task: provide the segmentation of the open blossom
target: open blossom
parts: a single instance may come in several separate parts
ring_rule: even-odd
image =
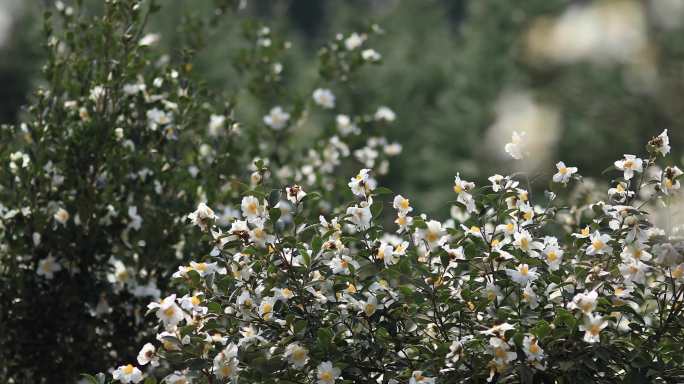
[[[286,347],[285,351],[284,356],[288,361],[291,364],[296,368],[303,368],[307,363],[309,359],[308,350],[302,346],[298,343],[291,343]]]
[[[584,324],[579,326],[580,331],[585,331],[584,341],[591,343],[595,343],[600,341],[600,333],[608,324],[601,315],[591,313],[584,316]]]
[[[457,201],[465,206],[468,213],[473,213],[475,210],[475,203],[474,199],[469,192],[476,186],[473,182],[469,182],[461,179],[460,174],[456,174],[453,189],[457,196]]]
[[[327,109],[331,109],[335,107],[335,97],[333,93],[328,89],[319,88],[314,91],[312,96],[315,103],[320,106]]]
[[[409,381],[409,384],[434,384],[436,379],[434,378],[423,376],[423,371],[413,371],[411,377]]]
[[[545,248],[543,252],[544,256],[544,260],[545,260],[549,268],[549,270],[554,271],[558,270],[562,261],[563,254],[563,250],[556,246],[550,246]]]
[[[333,274],[349,275],[351,272],[350,266],[353,266],[356,270],[361,265],[349,256],[344,255],[342,256],[338,256],[332,259],[329,265]]]
[[[373,49],[368,48],[370,49],[366,49],[361,52],[361,55],[364,60],[368,62],[375,62],[379,61],[382,57],[380,53]]]
[[[491,337],[488,348],[489,349],[489,353],[493,356],[495,361],[500,365],[508,365],[512,361],[513,361],[517,358],[517,354],[510,350],[510,345],[504,340],[498,337]]]
[[[274,297],[266,297],[262,299],[259,308],[259,313],[260,317],[267,321],[272,319],[273,311],[276,300]]]
[[[391,122],[395,121],[396,117],[396,114],[389,108],[385,106],[380,106],[377,110],[374,115],[374,119],[377,121]]]
[[[266,201],[264,201],[262,205],[257,197],[253,196],[246,196],[242,198],[241,206],[242,214],[247,220],[251,222],[259,218],[264,216],[266,212]]]
[[[413,211],[413,209],[410,205],[409,199],[405,198],[401,195],[396,195],[393,201],[393,208],[397,210],[401,214],[405,215],[412,211]]]
[[[286,112],[279,106],[275,106],[270,110],[269,114],[263,117],[263,122],[268,126],[275,130],[280,130],[284,128],[287,124],[290,118],[290,114]]]
[[[350,215],[350,221],[358,227],[363,229],[368,228],[372,219],[372,213],[370,207],[372,203],[372,199],[368,199],[370,200],[362,202],[358,205],[352,206],[347,208],[346,213],[348,215]]]
[[[590,237],[590,244],[586,251],[587,256],[588,255],[603,254],[612,252],[612,248],[608,244],[611,240],[610,236],[606,234],[601,234],[596,230]]]
[[[204,231],[206,231],[209,225],[216,217],[214,211],[203,202],[198,205],[196,210],[188,215],[188,217],[194,225],[198,226]]]
[[[159,358],[156,353],[155,347],[150,343],[146,343],[139,352],[138,357],[137,355],[137,360],[140,365],[145,365],[149,363],[154,367],[159,366]]]
[[[533,336],[525,336],[523,340],[523,349],[526,355],[528,361],[537,361],[535,362],[541,361],[544,357],[544,352],[542,348],[538,344],[538,340]]]
[[[52,279],[55,273],[62,270],[62,266],[52,255],[48,255],[47,257],[39,261],[38,266],[36,273],[40,276],[46,277],[44,278],[48,279]]]
[[[307,195],[304,191],[302,187],[296,184],[289,187],[286,187],[287,199],[294,204],[300,203],[302,199]]]
[[[671,167],[667,167],[661,174],[661,182],[660,187],[663,192],[668,195],[675,191],[680,189],[680,184],[679,177],[684,173],[676,166]]]
[[[157,309],[156,314],[159,319],[163,322],[166,328],[177,325],[180,322],[185,318],[185,314],[181,308],[176,303],[176,295],[173,294],[163,299],[161,302],[155,302],[148,304],[148,309]]]
[[[531,235],[528,231],[524,229],[514,233],[514,240],[513,245],[524,252],[528,253],[532,256],[536,256],[539,250],[543,247],[543,243],[534,240]]]
[[[586,293],[579,293],[575,295],[572,301],[568,306],[569,309],[577,309],[581,310],[585,314],[591,314],[595,309],[597,304],[598,296],[597,291],[593,290]]]
[[[118,367],[112,374],[113,379],[125,384],[130,383],[138,383],[142,381],[143,375],[141,371],[136,367],[130,364]]]
[[[645,284],[646,274],[649,268],[648,265],[638,260],[631,260],[627,262],[620,264],[619,267],[620,272],[624,278],[626,284],[636,283],[641,284]]]
[[[237,376],[238,370],[238,359],[237,361],[238,347],[234,343],[230,343],[226,348],[215,356],[213,362],[213,369],[216,376],[221,379],[228,378],[233,378]]]
[[[572,176],[574,174],[579,170],[575,167],[567,167],[564,162],[560,161],[556,165],[558,172],[553,175],[553,181],[557,183],[567,184]]]
[[[426,228],[421,230],[419,234],[421,240],[425,240],[430,247],[436,247],[439,241],[445,233],[441,222],[435,220],[431,220],[426,223]]]
[[[345,39],[344,43],[347,50],[353,50],[361,46],[365,40],[366,39],[365,35],[359,34],[355,32]]]
[[[70,217],[70,215],[68,211],[63,208],[59,208],[55,214],[53,216],[54,219],[58,222],[63,225],[66,225]]]
[[[332,362],[326,361],[318,365],[317,370],[317,374],[318,384],[333,384],[337,378],[339,378],[341,371],[340,369],[333,366]]]
[[[506,273],[510,276],[512,280],[519,284],[524,285],[537,279],[539,275],[536,271],[536,268],[529,268],[529,264],[521,264],[515,269],[506,269]]]
[[[671,149],[669,141],[669,138],[667,134],[668,130],[666,128],[661,134],[657,136],[650,140],[648,144],[652,147],[663,156],[665,156],[669,153]]]
[[[510,156],[517,160],[521,160],[527,155],[525,147],[526,141],[526,132],[517,132],[515,130],[512,134],[512,141],[506,144],[504,149]]]
[[[629,180],[633,177],[635,172],[643,172],[643,160],[634,156],[636,155],[625,154],[624,159],[616,161],[614,164],[616,168],[624,172],[624,179]]]
[[[377,184],[375,179],[371,178],[370,173],[370,169],[361,169],[355,177],[351,178],[348,184],[354,195],[361,197],[367,197],[369,193],[375,189]]]

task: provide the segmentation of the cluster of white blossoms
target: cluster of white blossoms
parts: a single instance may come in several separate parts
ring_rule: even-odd
[[[208,377],[259,382],[265,370],[284,381],[326,383],[372,380],[385,383],[420,383],[453,382],[465,379],[494,381],[508,380],[522,370],[531,375],[563,375],[569,365],[582,364],[583,358],[568,351],[586,354],[595,345],[639,353],[636,345],[647,345],[667,335],[680,335],[681,328],[676,326],[684,293],[684,244],[648,220],[648,213],[635,207],[672,200],[683,172],[672,165],[659,172],[646,172],[670,151],[666,132],[649,142],[650,159],[642,160],[630,155],[615,163],[621,174],[614,182],[624,191],[638,191],[647,184],[657,185],[645,201],[636,200],[636,194],[627,194],[614,206],[616,192],[608,194],[610,201],[592,201],[590,208],[564,207],[552,193],[539,200],[512,176],[493,175],[489,185],[479,187],[456,174],[454,182],[455,208],[464,213],[445,221],[415,215],[409,199],[397,194],[389,203],[382,200],[389,190],[378,186],[371,169],[363,169],[347,183],[355,200],[319,216],[320,200],[310,198],[299,184],[286,186],[279,193],[297,207],[287,222],[278,206],[271,208],[258,187],[241,198],[242,220],[236,217],[222,230],[212,210],[202,203],[189,219],[214,240],[211,257],[181,268],[177,274],[177,292],[149,306],[159,320],[159,350],[146,343],[139,355],[139,364],[155,363],[171,369],[166,382],[205,383]],[[577,169],[558,162],[552,181],[566,185],[579,178]],[[386,203],[396,210],[396,233],[384,231],[380,213]],[[114,371],[115,380],[139,380],[135,366],[125,365]],[[607,357],[601,362],[611,370],[623,363],[619,357]],[[595,375],[607,375],[604,367],[591,366]],[[633,172],[654,177],[636,178]]]

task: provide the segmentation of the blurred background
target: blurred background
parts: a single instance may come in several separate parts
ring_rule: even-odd
[[[192,34],[192,24],[212,16],[216,0],[164,0],[161,13],[153,19],[148,32],[161,34],[160,47],[171,51],[182,42],[200,50],[193,65],[215,91],[231,93],[238,82],[238,75],[230,64],[239,44],[240,18],[257,18],[293,43],[284,64],[287,86],[305,93],[315,85],[318,47],[339,32],[349,33],[377,22],[385,31],[384,36],[374,40],[372,47],[382,54],[383,65],[365,69],[353,87],[350,102],[371,111],[384,104],[396,111],[397,121],[388,128],[387,136],[402,143],[404,153],[393,161],[390,172],[383,182],[396,192],[410,197],[418,209],[431,213],[442,210],[453,197],[451,185],[457,171],[466,179],[485,182],[488,175],[525,168],[534,175],[549,177],[555,170],[553,164],[560,160],[577,167],[585,177],[597,176],[624,153],[645,154],[644,146],[648,139],[668,128],[676,161],[681,166],[684,134],[684,0],[631,1],[507,0],[243,0],[239,13],[221,16],[237,20],[221,20],[208,39]],[[14,122],[32,89],[40,83],[42,6],[54,6],[58,2],[41,0],[0,0],[0,123]],[[514,131],[527,131],[533,147],[531,160],[514,166],[502,149]],[[90,3],[96,11],[99,0]]]

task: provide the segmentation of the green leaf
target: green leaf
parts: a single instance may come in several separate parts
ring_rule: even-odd
[[[377,196],[386,195],[392,195],[393,193],[393,191],[388,188],[384,187],[378,187],[374,190],[373,191],[373,195]]]

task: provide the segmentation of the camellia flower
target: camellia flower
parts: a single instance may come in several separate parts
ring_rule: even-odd
[[[193,224],[198,226],[204,231],[206,231],[211,221],[215,220],[216,217],[214,211],[203,202],[198,205],[196,210],[188,215],[188,217],[192,222]]]
[[[268,126],[275,130],[280,130],[284,128],[287,124],[290,118],[290,114],[286,112],[279,106],[275,106],[270,110],[269,114],[263,117],[263,122]]]
[[[254,196],[244,196],[241,203],[241,208],[243,216],[250,222],[261,217],[265,214],[266,208],[266,201],[262,204],[260,203],[258,198]]]
[[[272,318],[273,310],[273,308],[275,304],[276,299],[272,297],[266,297],[262,299],[262,300],[259,307],[259,314],[263,319],[268,321]]]
[[[517,353],[510,351],[510,345],[504,340],[498,337],[491,337],[489,344],[489,353],[493,356],[495,361],[500,365],[508,365],[512,361],[514,361],[517,357]]]
[[[296,184],[290,187],[286,187],[287,199],[294,204],[301,202],[301,201],[307,194],[303,191],[302,187]]]
[[[307,363],[309,359],[308,350],[302,346],[298,343],[292,343],[287,346],[285,350],[284,357],[287,358],[288,362],[297,368],[303,368]]]
[[[322,107],[327,109],[331,109],[335,107],[335,97],[333,93],[328,89],[319,88],[314,91],[312,96],[315,103]]]
[[[556,165],[558,172],[553,175],[553,181],[557,183],[567,184],[572,176],[574,174],[579,170],[575,167],[567,167],[564,162],[560,161]]]
[[[434,378],[427,377],[423,376],[423,371],[413,371],[410,380],[409,379],[409,384],[434,384],[436,379]]]
[[[590,237],[591,245],[587,248],[586,253],[588,255],[603,254],[612,252],[612,248],[608,244],[611,240],[610,236],[606,234],[601,234],[596,230]]]
[[[70,217],[70,215],[68,211],[63,208],[59,208],[55,214],[53,216],[54,219],[58,222],[64,226],[65,226],[68,221]]]
[[[525,148],[526,132],[518,132],[514,131],[512,134],[512,141],[506,144],[504,148],[506,152],[512,157],[517,160],[523,159],[526,155]]]
[[[409,199],[405,198],[401,195],[396,195],[393,201],[393,208],[397,210],[401,214],[405,215],[412,211],[413,209],[410,205]]]
[[[185,318],[185,315],[181,308],[176,304],[176,296],[177,295],[173,294],[163,299],[160,303],[155,302],[148,304],[148,309],[157,309],[156,313],[158,318],[163,321],[166,327],[178,325],[177,324]]]
[[[665,156],[670,152],[671,148],[669,144],[669,138],[667,135],[667,128],[661,134],[657,136],[650,140],[648,144],[652,147],[663,156]]]
[[[385,106],[380,106],[377,110],[374,115],[374,119],[377,121],[391,122],[395,121],[396,117],[396,114],[389,108]]]
[[[675,191],[680,189],[680,182],[678,179],[683,173],[678,167],[674,166],[665,168],[661,175],[661,182],[660,186],[662,191],[667,195],[668,195]]]
[[[372,218],[372,214],[369,206],[373,203],[371,198],[369,201],[363,202],[358,205],[352,206],[347,208],[346,213],[347,215],[351,215],[350,219],[353,224],[360,228],[367,228],[370,224]]]
[[[56,260],[52,255],[48,255],[47,257],[39,261],[37,270],[36,272],[39,276],[43,276],[47,279],[52,279],[55,273],[61,270],[62,268],[61,264],[58,262]]]
[[[330,267],[333,274],[350,275],[350,265],[355,268],[359,268],[359,264],[349,256],[344,255],[333,258],[330,262]]]
[[[124,384],[129,383],[138,383],[142,381],[143,375],[141,371],[136,367],[130,364],[126,364],[128,365],[118,367],[112,374],[114,380],[117,380]]]
[[[216,376],[221,379],[226,378],[233,378],[237,376],[238,370],[238,359],[237,361],[238,347],[234,343],[230,343],[226,348],[215,356],[213,362],[213,368]]]
[[[339,377],[341,373],[340,369],[333,366],[332,362],[327,361],[319,364],[317,368],[317,374],[318,384],[333,384],[338,377]]]
[[[361,35],[355,32],[345,39],[344,43],[347,50],[353,50],[361,46],[365,40],[366,39],[365,35]]]
[[[159,358],[156,354],[155,347],[150,343],[146,343],[139,352],[138,357],[137,355],[137,360],[140,365],[145,365],[149,363],[154,367],[159,366]]]
[[[419,234],[421,239],[426,241],[430,247],[434,247],[438,245],[439,240],[441,239],[444,234],[444,230],[441,222],[435,220],[431,220],[426,223],[426,228],[421,230]]]
[[[514,240],[513,245],[532,256],[538,255],[538,250],[542,249],[543,245],[542,242],[534,241],[532,237],[528,231],[524,229],[515,233],[514,234]]]
[[[362,312],[368,317],[372,316],[378,309],[382,309],[383,305],[378,303],[376,296],[371,294],[367,294],[367,299],[364,301],[359,301],[359,308],[360,312]]]
[[[584,341],[591,343],[595,343],[600,341],[600,333],[607,325],[608,327],[608,322],[603,320],[603,317],[600,315],[591,313],[584,316],[584,324],[579,326],[580,331],[585,331]]]
[[[362,197],[366,197],[368,193],[375,189],[377,183],[374,179],[370,177],[370,169],[361,169],[358,174],[354,177],[350,179],[348,185],[352,191],[356,196]]]
[[[549,267],[549,270],[554,271],[558,270],[560,265],[562,261],[563,254],[563,250],[556,246],[548,246],[543,252],[545,258],[544,258],[547,263]]]
[[[626,284],[634,283],[645,284],[646,274],[649,268],[648,265],[638,260],[630,260],[629,262],[623,263],[619,265],[619,269],[623,277]]]
[[[598,295],[597,291],[593,290],[586,293],[579,293],[575,295],[572,302],[568,306],[569,309],[580,309],[583,313],[587,315],[592,313],[595,309],[597,304]]]
[[[633,177],[635,172],[643,172],[643,160],[634,156],[636,155],[625,154],[623,160],[619,160],[614,163],[615,167],[620,170],[624,172],[624,179],[629,180]]]
[[[529,264],[521,264],[515,269],[505,269],[506,273],[510,276],[512,280],[522,285],[524,285],[537,279],[538,275],[535,268],[529,268]]]
[[[541,361],[544,357],[544,352],[542,348],[538,344],[538,340],[533,336],[525,336],[523,340],[523,349],[527,357],[527,360],[533,362],[537,362]]]

